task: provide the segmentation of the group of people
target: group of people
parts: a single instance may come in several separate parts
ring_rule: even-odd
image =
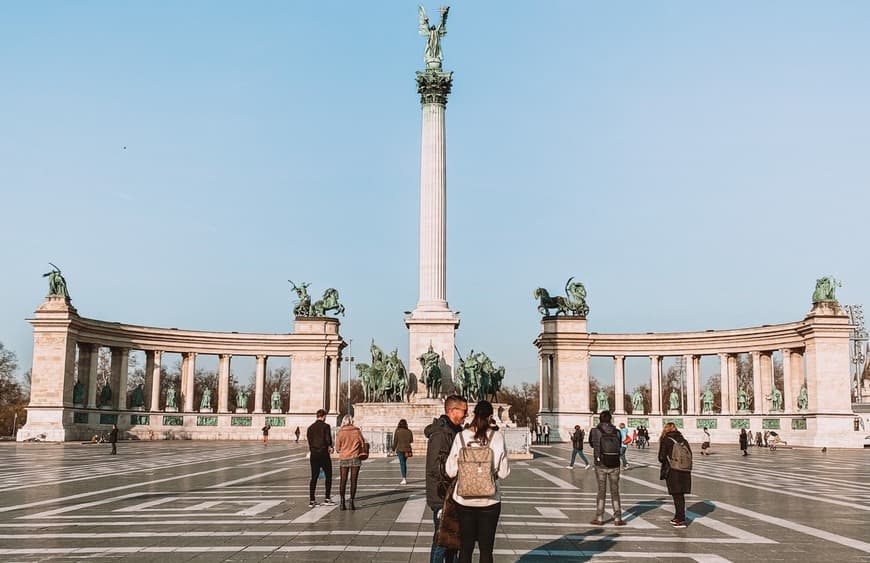
[[[550,427],[548,423],[543,424],[533,425],[530,431],[532,444],[540,445],[550,445]]]
[[[628,467],[624,457],[626,446],[626,435],[624,422],[617,429],[612,423],[612,414],[608,409],[599,414],[599,424],[589,432],[589,443],[593,449],[593,457],[597,483],[596,514],[590,524],[598,526],[603,524],[606,493],[609,484],[615,526],[624,526],[619,489],[620,470]],[[660,464],[660,479],[666,481],[668,493],[672,496],[675,508],[674,518],[670,522],[674,528],[683,528],[687,526],[685,511],[685,495],[691,493],[691,448],[674,423],[665,423],[659,442],[658,460]],[[575,436],[578,431],[582,432],[579,427],[575,427]]]

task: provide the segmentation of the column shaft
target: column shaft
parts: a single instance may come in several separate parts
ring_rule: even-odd
[[[229,412],[228,406],[229,390],[229,382],[231,355],[227,354],[220,354],[219,359],[218,396],[218,401],[217,412],[221,413],[225,413]]]
[[[126,409],[127,380],[129,353],[129,349],[125,348],[111,348],[111,387],[113,395],[112,400],[112,404],[113,408],[120,410]]]
[[[265,378],[266,362],[266,355],[258,355],[256,359],[255,386],[255,403],[253,413],[263,413],[263,399]]]
[[[729,369],[728,354],[722,353],[719,354],[720,362],[720,390],[721,394],[720,399],[720,410],[722,415],[730,415],[733,411],[731,407],[731,387],[729,373]]]
[[[614,379],[615,397],[614,414],[624,414],[625,377],[624,372],[625,356],[618,355],[614,357]]]
[[[427,103],[422,106],[422,127],[420,217],[420,245],[419,300],[417,308],[446,308],[446,167],[445,106],[439,103]]]
[[[659,415],[662,413],[661,402],[661,368],[662,360],[661,356],[650,356],[651,400],[651,414],[655,415]]]
[[[155,412],[160,411],[160,394],[162,382],[162,351],[158,350],[148,352],[146,363],[146,376],[151,376],[145,387],[148,394],[148,401],[146,405],[147,410]]]
[[[695,355],[685,355],[684,358],[686,369],[686,411],[682,414],[694,415],[698,414],[697,402],[697,398],[695,366]]]
[[[767,409],[764,401],[764,397],[762,387],[762,376],[761,369],[760,352],[756,351],[751,352],[753,383],[753,402],[754,400],[753,411],[756,414],[766,413]]]
[[[791,368],[792,364],[791,359],[791,349],[781,349],[783,376],[783,402],[784,412],[789,414],[795,412],[795,403],[796,393],[793,387]]]
[[[194,412],[195,373],[196,352],[188,352],[183,355],[182,370],[182,375],[184,412]]]
[[[91,350],[90,362],[88,372],[88,382],[86,400],[86,406],[92,409],[97,407],[96,400],[97,394],[99,351],[99,345],[93,344]]]
[[[91,344],[86,344],[80,343],[78,346],[78,361],[77,366],[78,376],[78,380],[86,391],[89,389],[91,377],[90,370],[91,362],[91,358],[93,347]],[[84,395],[84,405],[87,405],[87,394]]]

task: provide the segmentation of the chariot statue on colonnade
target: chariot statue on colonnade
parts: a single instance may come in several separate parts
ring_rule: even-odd
[[[333,311],[344,316],[345,312],[345,307],[339,301],[339,294],[337,289],[333,288],[327,288],[324,292],[323,297],[313,303],[307,289],[311,284],[307,282],[302,282],[298,287],[292,280],[288,280],[297,296],[298,299],[293,310],[295,317],[323,317],[328,311]]]
[[[573,282],[573,275],[568,281],[565,286],[566,296],[550,296],[549,292],[543,287],[536,288],[534,292],[534,297],[539,300],[538,311],[545,316],[550,316],[550,309],[556,309],[555,316],[560,314],[576,316],[584,319],[588,314],[589,308],[586,302],[586,290],[584,285],[580,282]]]

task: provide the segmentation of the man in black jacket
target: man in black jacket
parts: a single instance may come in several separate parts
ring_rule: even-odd
[[[330,426],[325,422],[326,413],[325,409],[319,409],[316,414],[317,420],[307,428],[307,438],[310,454],[310,462],[311,476],[309,486],[310,508],[316,507],[315,492],[317,482],[321,469],[325,476],[325,500],[323,504],[329,506],[336,505],[331,499],[332,463],[330,455],[334,452],[331,430]]]
[[[112,446],[111,454],[116,456],[117,452],[117,444],[119,431],[117,425],[113,424],[112,430],[110,432],[110,442]]]
[[[462,430],[462,424],[467,416],[468,404],[465,399],[457,395],[451,395],[445,399],[444,408],[446,413],[425,428],[424,433],[427,439],[426,477],[427,502],[433,513],[433,519],[435,530],[430,556],[431,563],[453,562],[456,556],[456,552],[447,550],[435,544],[439,525],[440,515],[451,479],[446,475],[444,467],[456,434]]]
[[[614,525],[624,527],[625,523],[622,518],[621,501],[619,489],[620,469],[620,463],[619,454],[621,446],[620,432],[612,423],[612,414],[608,409],[599,413],[600,423],[589,432],[589,442],[593,449],[594,457],[594,467],[597,481],[596,516],[590,523],[599,527],[603,522],[607,482],[610,482],[612,506],[614,517]]]

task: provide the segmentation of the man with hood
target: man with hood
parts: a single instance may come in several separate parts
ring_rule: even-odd
[[[439,527],[440,512],[443,507],[448,488],[452,480],[445,472],[445,463],[451,450],[456,434],[462,430],[462,424],[467,416],[468,406],[467,400],[457,394],[446,397],[444,404],[445,413],[435,420],[424,429],[424,434],[428,440],[426,462],[426,481],[427,503],[433,512],[434,532],[430,558],[431,563],[453,562],[457,553],[436,545],[437,532]]]

